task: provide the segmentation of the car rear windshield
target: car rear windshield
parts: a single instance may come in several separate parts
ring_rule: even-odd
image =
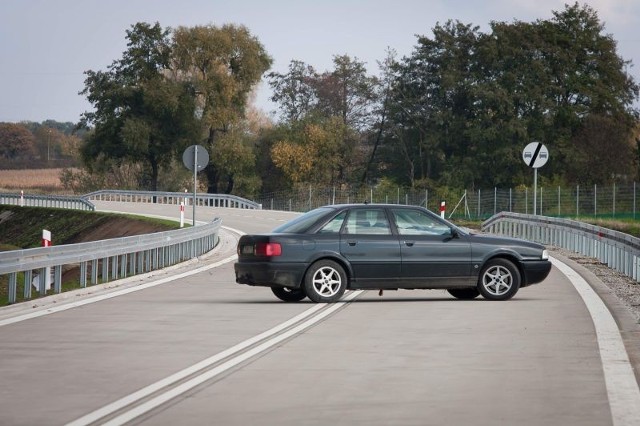
[[[274,229],[272,232],[277,233],[303,233],[319,219],[320,217],[325,215],[334,209],[326,207],[322,207],[310,211]]]

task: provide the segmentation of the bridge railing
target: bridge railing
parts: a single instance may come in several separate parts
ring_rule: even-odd
[[[33,207],[61,208],[66,209],[75,209],[91,211],[95,211],[95,206],[89,201],[83,197],[64,196],[52,195],[36,195],[9,193],[0,193],[0,204]]]
[[[640,281],[640,238],[635,237],[618,231],[569,219],[502,212],[491,217],[482,224],[482,230],[490,233],[515,237],[563,248],[587,256],[597,259],[611,268],[630,277],[636,281]]]
[[[179,205],[183,201],[187,206],[193,204],[193,194],[178,192],[140,191],[116,190],[102,190],[83,195],[83,198],[87,200],[150,203]],[[197,193],[195,198],[196,206],[236,208],[245,209],[260,209],[263,207],[259,203],[233,195],[227,194],[217,194]]]
[[[163,232],[74,244],[0,252],[0,278],[8,275],[8,303],[16,303],[19,284],[22,284],[24,300],[32,298],[32,287],[36,286],[40,295],[46,295],[48,281],[56,294],[62,292],[62,274],[72,272],[74,276],[77,272],[80,287],[106,282],[148,272],[170,266],[203,254],[213,249],[218,242],[221,219],[216,218],[209,224]]]

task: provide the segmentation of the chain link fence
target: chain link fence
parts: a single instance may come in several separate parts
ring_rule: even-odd
[[[380,203],[422,205],[435,212],[440,211],[441,203],[445,203],[446,217],[457,219],[484,220],[501,211],[528,214],[536,214],[555,217],[636,218],[637,184],[632,184],[603,186],[547,187],[538,187],[535,197],[533,188],[499,188],[476,190],[453,189],[443,190],[416,190],[397,187],[392,190],[382,190],[372,187],[357,191],[334,188],[326,188],[310,187],[296,191],[286,191],[265,194],[254,200],[265,209],[304,212],[323,205],[349,203]],[[534,212],[534,198],[536,207]]]

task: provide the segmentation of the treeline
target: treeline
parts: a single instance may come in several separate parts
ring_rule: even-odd
[[[381,66],[381,77],[368,77],[363,64],[346,56],[335,56],[333,72],[317,74],[310,65],[292,60],[287,74],[270,74],[270,81],[282,114],[278,129],[271,134],[271,143],[263,144],[263,158],[270,160],[289,182],[314,182],[326,185],[356,185],[389,180],[396,184],[413,188],[434,187],[482,188],[498,186],[511,187],[530,183],[531,172],[522,161],[522,149],[531,141],[542,141],[550,150],[550,160],[541,172],[546,180],[558,184],[604,184],[613,181],[630,181],[638,178],[638,116],[632,105],[638,96],[638,86],[626,72],[628,64],[617,54],[615,40],[605,33],[595,11],[589,7],[575,4],[553,14],[553,18],[534,22],[492,22],[488,33],[480,32],[477,27],[454,21],[436,25],[431,36],[420,36],[411,55],[398,59],[391,51]]]
[[[47,120],[41,123],[32,122],[10,123],[0,123],[0,169],[52,168],[68,167],[80,165],[80,148],[83,144],[82,133],[75,130],[76,124],[69,122],[59,122],[52,120]]]
[[[235,25],[163,28],[158,24],[136,23],[127,33],[128,49],[104,71],[87,71],[83,93],[95,109],[82,115],[78,128],[86,132],[79,153],[85,168],[79,172],[65,171],[65,185],[80,192],[102,187],[182,190],[190,177],[181,162],[183,149],[195,143],[205,146],[211,158],[200,179],[203,191],[232,193],[251,198],[259,194],[313,185],[352,190],[364,186],[401,186],[419,189],[454,187],[477,188],[530,184],[531,172],[522,162],[522,150],[531,141],[542,141],[550,150],[550,160],[541,171],[542,182],[556,185],[599,184],[637,179],[640,135],[634,102],[638,99],[638,85],[626,71],[631,64],[618,55],[615,42],[591,7],[576,3],[535,22],[491,22],[487,33],[473,25],[452,21],[436,25],[429,35],[418,36],[411,55],[400,58],[391,49],[379,64],[379,72],[373,75],[357,57],[335,55],[332,69],[320,72],[311,65],[293,59],[284,73],[269,72],[272,61],[263,45],[246,27]],[[251,107],[252,92],[263,77],[270,86],[280,114],[273,120]]]

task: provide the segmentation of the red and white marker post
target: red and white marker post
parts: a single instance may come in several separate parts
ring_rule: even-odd
[[[50,247],[52,244],[52,236],[50,230],[43,229],[42,234],[42,247]],[[43,277],[45,282],[44,289],[45,291],[51,289],[51,267],[45,267],[45,276]],[[40,288],[41,292],[42,292],[42,287]]]
[[[184,224],[184,202],[181,202],[180,205],[180,228],[183,228]]]
[[[444,220],[445,216],[446,207],[446,203],[445,201],[441,201],[440,204],[440,215]]]

